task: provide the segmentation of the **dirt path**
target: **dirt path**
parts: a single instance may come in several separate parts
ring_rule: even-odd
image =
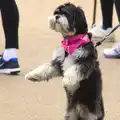
[[[41,4],[41,0],[16,0],[19,7],[20,15],[20,49],[18,52],[18,54],[22,70],[20,76],[8,76],[0,75],[0,119],[3,120],[63,120],[63,114],[65,107],[65,94],[61,86],[61,80],[53,80],[48,83],[34,83],[24,80],[24,74],[33,68],[51,59],[52,52],[55,47],[59,45],[61,37],[60,35],[52,31],[48,28],[47,21],[47,17],[52,14],[55,7],[61,3],[65,2],[65,0],[43,0]],[[112,60],[104,59],[102,55],[103,48],[107,46],[111,46],[111,44],[105,44],[99,48],[99,57],[102,70],[103,74],[103,80],[104,86],[103,90],[105,103],[106,115],[106,120],[120,120],[120,93],[119,95],[120,87],[120,75],[119,73],[120,69],[119,64],[120,66],[120,60]],[[89,25],[91,25],[92,21],[92,8],[93,2],[86,0],[76,0],[75,3],[78,4],[84,8],[87,18]],[[3,50],[4,43],[4,39],[2,27],[0,29],[0,50]],[[98,9],[97,20],[98,24],[101,20],[100,9]],[[114,23],[117,24],[117,19],[115,15],[114,19],[115,19]],[[119,38],[118,32],[116,32],[117,38]]]

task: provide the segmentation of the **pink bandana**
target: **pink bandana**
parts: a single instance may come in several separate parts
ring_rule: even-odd
[[[65,38],[65,39],[61,41],[62,45],[62,46],[65,50],[65,51],[69,53],[67,54],[71,54],[78,48],[76,47],[82,46],[86,44],[90,43],[90,41],[88,37],[88,35],[82,34],[74,36],[67,38]]]

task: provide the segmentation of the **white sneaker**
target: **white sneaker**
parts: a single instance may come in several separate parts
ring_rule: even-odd
[[[102,29],[102,27],[100,26],[96,26],[89,31],[90,32],[92,33],[92,41],[98,41],[102,40],[102,38],[111,32],[112,28],[108,28],[107,30]],[[113,32],[105,41],[110,42],[115,42],[115,36]]]
[[[114,47],[110,49],[111,48],[104,49],[104,52],[103,53],[106,58],[120,58],[120,43],[116,43],[118,44],[114,45]]]

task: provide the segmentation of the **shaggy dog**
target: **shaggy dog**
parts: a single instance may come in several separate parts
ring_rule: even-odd
[[[58,6],[54,12],[53,16],[49,17],[49,25],[51,29],[61,33],[63,35],[63,39],[65,39],[61,41],[62,46],[54,51],[53,58],[50,63],[46,63],[33,70],[26,74],[25,78],[32,81],[36,82],[37,81],[47,81],[52,78],[54,77],[63,76],[62,82],[66,93],[67,99],[67,106],[65,116],[65,120],[103,120],[104,118],[104,109],[102,97],[102,83],[101,72],[99,67],[99,63],[97,60],[97,52],[92,42],[91,41],[91,35],[88,31],[87,23],[85,18],[84,11],[79,7],[75,6],[75,5],[70,3],[66,3],[66,4]]]

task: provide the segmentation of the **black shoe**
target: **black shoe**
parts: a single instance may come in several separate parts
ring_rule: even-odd
[[[0,74],[18,74],[20,71],[20,67],[18,61],[18,59],[17,58],[13,58],[8,61],[5,61],[1,56],[0,61]]]

